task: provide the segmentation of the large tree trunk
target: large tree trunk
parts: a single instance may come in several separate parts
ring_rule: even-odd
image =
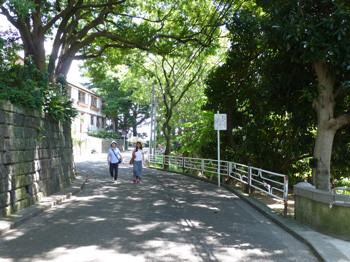
[[[334,78],[328,75],[328,70],[326,62],[322,61],[316,61],[314,64],[318,80],[318,87],[319,97],[314,102],[314,108],[317,114],[317,133],[314,150],[314,157],[318,160],[317,167],[313,169],[313,182],[317,189],[328,191],[330,190],[330,174],[331,158],[334,136],[337,130],[336,125],[333,125],[334,119],[334,108],[335,104],[334,99],[334,85],[335,81]]]
[[[119,127],[118,123],[119,125],[119,118],[114,118],[112,119],[113,121],[113,130],[116,132],[118,132]]]
[[[234,107],[232,108],[231,108],[226,112],[227,114],[227,131],[225,132],[226,134],[226,140],[228,144],[229,145],[234,149],[238,148],[237,147],[236,143],[234,139],[233,132],[232,132],[234,125],[233,113],[236,108]]]
[[[66,55],[62,56],[64,57],[60,57],[54,74],[53,77],[54,82],[58,77],[59,75],[63,75],[66,78],[70,69],[71,65],[73,61],[74,60],[72,56]]]
[[[165,139],[166,146],[164,155],[170,155],[171,151],[171,127],[168,125],[163,125],[163,131]],[[165,164],[164,167],[165,170],[169,170],[170,168],[168,164]]]
[[[137,136],[137,126],[136,125],[132,127],[133,131],[133,136]]]

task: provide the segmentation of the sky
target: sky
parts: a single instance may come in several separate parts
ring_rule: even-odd
[[[83,77],[79,67],[83,64],[83,62],[79,60],[74,60],[72,64],[69,72],[67,76],[67,81],[72,84],[79,86],[83,83],[87,83],[89,82],[89,78]],[[6,31],[6,30],[10,29],[11,25],[4,16],[0,15],[0,32]],[[148,125],[143,125],[138,128],[138,132],[141,133],[147,133],[147,134],[149,138],[150,130],[150,126]],[[50,43],[46,43],[45,46],[46,53],[49,54],[51,50],[51,46]]]

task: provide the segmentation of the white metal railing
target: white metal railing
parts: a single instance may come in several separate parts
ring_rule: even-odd
[[[237,163],[226,161],[220,161],[220,176],[224,176],[229,177],[249,186],[249,194],[252,194],[252,188],[263,192],[280,200],[284,201],[284,215],[287,215],[288,180],[288,176],[286,175],[273,172]],[[170,170],[175,168],[176,171],[185,173],[187,171],[196,171],[202,174],[218,174],[218,160],[185,157],[164,155],[149,155],[149,160],[150,164],[164,169],[167,166]]]

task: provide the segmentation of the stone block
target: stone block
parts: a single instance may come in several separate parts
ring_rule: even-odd
[[[24,187],[29,185],[33,183],[32,179],[31,179],[30,175],[19,175],[21,176],[16,176],[12,177],[12,189],[16,189]]]
[[[38,129],[28,127],[24,127],[26,128],[23,128],[25,133],[24,132],[24,137],[27,138],[37,138],[41,133],[36,130]]]
[[[27,192],[25,187],[21,187],[23,188],[19,188],[15,190],[11,191],[11,203],[15,203],[26,198],[27,196]]]
[[[11,112],[5,112],[5,123],[9,125],[19,126],[23,126],[22,127],[26,125],[26,117],[22,114],[15,113]]]
[[[12,111],[12,105],[9,101],[5,100],[0,100],[0,110],[2,109],[4,111]]]
[[[31,205],[31,203],[30,199],[24,199],[17,201],[17,202],[12,205],[11,205],[13,212],[16,212],[25,208]]]
[[[8,187],[9,182],[7,178],[1,178],[0,181],[0,193],[4,193],[9,191],[8,188],[9,190],[9,185]]]
[[[4,147],[9,151],[21,151],[26,150],[25,141],[25,139],[23,138],[7,138],[5,139],[4,140]]]
[[[4,193],[1,193],[0,196],[0,207],[2,208],[7,206],[10,205],[10,193],[8,192]]]
[[[1,107],[0,109],[0,124],[5,124],[5,111],[1,110]]]
[[[39,193],[33,196],[35,202],[38,202],[42,200],[45,196],[42,192],[39,192]]]
[[[6,138],[24,138],[25,132],[25,131],[22,127],[11,125],[7,125],[5,129],[4,136]]]
[[[5,165],[1,163],[3,162],[1,161],[0,161],[0,175],[0,179],[6,178],[8,176],[8,172]],[[0,160],[1,160],[2,160],[3,153],[0,152]]]
[[[34,117],[29,117],[25,120],[27,121],[26,126],[32,128],[37,128],[40,122],[38,118]]]
[[[12,162],[12,156],[10,152],[9,151],[5,151],[2,155],[2,163],[5,165],[7,165],[13,163],[15,162]]]
[[[34,183],[28,187],[28,194],[33,196],[38,194],[40,192],[40,188],[38,183]]]
[[[40,179],[40,175],[38,171],[36,171],[33,175],[33,182],[38,182]]]
[[[23,141],[25,141],[25,148],[28,150],[32,150],[36,149],[37,143],[37,139],[35,138],[27,138]]]
[[[2,138],[6,137],[5,136],[5,132],[6,134],[7,132],[6,130],[8,126],[4,124],[1,124],[0,122],[0,133]]]

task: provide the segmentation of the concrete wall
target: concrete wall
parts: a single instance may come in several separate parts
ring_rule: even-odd
[[[0,216],[6,215],[15,212],[39,201],[43,197],[58,191],[71,183],[75,176],[74,164],[72,152],[72,145],[70,123],[64,124],[54,121],[49,117],[37,111],[31,110],[13,105],[7,101],[0,100]]]
[[[318,231],[329,235],[347,240],[350,240],[350,196],[344,195],[334,194],[324,191],[315,189],[309,186],[305,187],[306,184],[300,183],[302,184],[294,186],[295,200],[295,218],[302,223],[307,225]]]
[[[74,145],[74,154],[79,154],[83,155],[87,154],[91,154],[91,153],[93,149],[95,153],[107,153],[107,152],[110,147],[112,140],[110,139],[103,139],[90,136],[85,136],[82,140],[81,147],[78,146],[80,145]],[[122,139],[116,139],[117,147],[120,151],[125,151],[124,144],[124,140]],[[126,151],[127,149],[127,141],[126,143]],[[74,138],[78,140],[81,138]]]

